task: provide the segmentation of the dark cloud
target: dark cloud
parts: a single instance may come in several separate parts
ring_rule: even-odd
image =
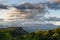
[[[25,4],[21,4],[17,6],[13,6],[13,8],[17,8],[15,9],[17,10],[13,9],[16,10],[14,11],[12,10],[10,11],[12,11],[16,13],[15,11],[16,11],[17,11],[20,13],[18,14],[20,17],[23,17],[30,20],[31,19],[35,20],[40,18],[44,16],[46,13],[47,12],[49,11],[46,9],[46,5],[45,5],[41,3],[34,4],[30,3],[23,3]],[[24,14],[26,16],[23,16]],[[12,14],[15,15],[16,15],[16,14]],[[17,18],[18,18],[18,17],[17,16]],[[21,16],[21,15],[22,15],[22,16]]]
[[[4,19],[0,18],[0,21],[4,21]]]
[[[7,9],[7,5],[0,4],[0,9]]]
[[[25,3],[23,3],[17,6],[13,6],[19,9],[40,9],[45,8],[43,4],[39,3],[35,4],[27,2]]]
[[[56,10],[60,9],[60,1],[56,0],[52,2],[50,1],[51,2],[47,2],[47,4],[48,8]]]
[[[54,17],[51,17],[44,20],[48,21],[60,21],[60,18]]]

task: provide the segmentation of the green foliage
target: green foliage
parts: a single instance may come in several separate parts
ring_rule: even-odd
[[[0,32],[0,40],[12,40],[12,36],[8,33],[4,32]]]
[[[4,29],[0,30],[0,40],[60,40],[60,28],[58,28],[53,30],[49,30],[45,31],[39,30],[38,31],[27,34],[20,35],[19,33],[15,34],[17,33],[14,33],[16,28],[11,28],[9,29]],[[14,35],[13,36],[13,34],[14,34]],[[18,34],[18,35],[17,36],[17,34]]]

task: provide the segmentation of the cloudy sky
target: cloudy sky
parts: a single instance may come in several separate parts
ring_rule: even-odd
[[[56,25],[60,25],[60,9],[55,10],[54,8],[52,9],[48,8],[48,12],[50,12],[46,14],[46,13],[43,12],[46,10],[36,9],[25,9],[22,11],[14,7],[10,7],[12,8],[8,7],[8,9],[0,9],[0,22],[2,22],[1,24],[3,24],[4,23],[4,25],[9,24],[13,25],[15,24],[13,23],[17,23],[15,25],[19,24],[18,25],[20,25],[21,22],[22,24],[22,25],[30,23],[29,24],[31,23],[32,25],[35,24],[33,25],[38,24],[45,24],[43,23],[47,24],[51,24],[49,23]],[[44,2],[42,3],[47,2],[49,2],[47,1],[52,2],[52,0],[42,0],[44,1],[40,0],[0,0],[0,4],[1,3],[8,5],[14,4],[17,5],[22,3],[23,2],[30,2],[35,3]],[[8,19],[11,20],[16,20],[12,22],[10,20],[7,24]],[[17,20],[18,18],[18,22],[16,19],[16,17],[14,16],[16,16],[18,16]],[[55,0],[54,2],[58,2],[59,1]],[[42,10],[42,14],[41,12]],[[13,18],[9,18],[11,17]],[[15,17],[14,19],[13,17]],[[19,23],[19,21],[20,21],[20,22]],[[4,21],[3,21],[3,20],[4,20]],[[4,22],[5,21],[5,23]]]
[[[46,2],[48,0],[42,0],[44,1],[40,0],[0,0],[1,2],[5,2],[6,4],[6,2],[10,4],[20,4],[22,2],[31,2],[35,3],[40,2]]]
[[[59,0],[42,0],[44,1],[40,0],[0,0],[1,3],[9,5],[12,4],[19,4],[23,2],[30,2],[35,3],[42,2],[46,2],[48,1],[53,2],[51,1],[59,2]],[[60,10],[50,10],[50,15],[60,17],[59,14],[60,16]]]

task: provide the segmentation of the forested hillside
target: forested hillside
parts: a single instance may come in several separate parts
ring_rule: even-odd
[[[60,28],[59,28],[52,30],[48,30],[46,31],[42,30],[38,30],[34,32],[30,33],[29,33],[22,28],[20,27],[13,27],[9,28],[3,29],[1,27],[0,32],[0,40],[60,40]]]

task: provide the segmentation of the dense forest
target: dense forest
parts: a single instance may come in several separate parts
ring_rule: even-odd
[[[58,28],[51,30],[44,30],[46,31],[42,30],[38,30],[34,32],[30,33],[29,33],[26,31],[21,27],[13,27],[9,28],[0,28],[0,40],[60,40],[60,28]]]

